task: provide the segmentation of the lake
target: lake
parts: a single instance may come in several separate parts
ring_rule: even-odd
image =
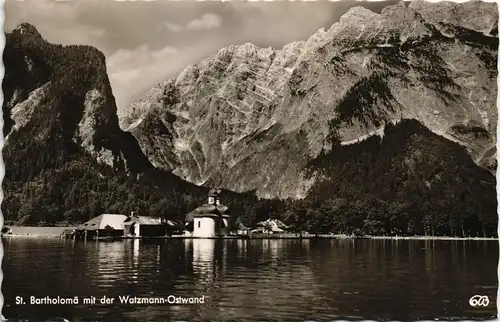
[[[2,287],[5,302],[3,313],[6,318],[16,320],[43,321],[63,317],[71,321],[151,321],[184,320],[285,320],[290,321],[346,319],[385,319],[408,320],[439,317],[447,319],[490,319],[497,314],[496,303],[497,291],[498,241],[444,240],[184,240],[131,240],[112,242],[78,241],[59,239],[16,238],[3,240],[5,255],[2,263],[4,276]],[[118,297],[127,295],[153,299],[203,297],[203,303],[189,304],[121,304]],[[29,297],[78,297],[79,304],[55,305],[29,304]],[[487,307],[471,307],[468,300],[475,294],[488,295],[490,302]],[[112,304],[83,304],[83,299],[93,297],[98,301],[104,296],[116,299]],[[16,296],[23,297],[27,304],[16,305]]]

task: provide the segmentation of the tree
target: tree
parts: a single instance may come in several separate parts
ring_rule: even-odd
[[[304,230],[305,222],[305,217],[300,215],[297,211],[291,210],[287,210],[284,215],[285,221],[286,224],[290,227],[291,231],[297,234],[298,233],[300,237],[301,239],[302,237],[302,231]]]

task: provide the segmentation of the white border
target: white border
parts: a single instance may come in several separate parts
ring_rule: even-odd
[[[1,7],[2,9],[0,15],[1,32],[0,37],[0,47],[2,54],[2,64],[0,64],[0,80],[4,78],[3,52],[5,45],[5,35],[4,30],[5,12],[4,8],[5,0],[0,0]],[[497,215],[499,215],[499,223],[497,227],[499,242],[499,260],[497,269],[498,279],[498,285],[500,285],[500,193],[500,171],[497,170],[496,174],[497,180]],[[5,165],[3,159],[3,153],[0,153],[0,206],[3,201],[4,196],[3,189],[3,181],[5,173]],[[1,290],[3,279],[3,271],[0,267],[0,321],[4,321],[5,319],[2,313],[4,302],[3,292]],[[497,115],[497,164],[499,164],[500,158],[498,154],[500,147],[499,139],[500,135],[500,119]],[[0,151],[3,151],[4,142],[3,127],[4,123],[3,118],[3,111],[0,120],[0,128],[2,129],[0,132]],[[497,288],[497,295],[496,303],[497,307],[497,320],[490,320],[492,321],[496,321],[500,320],[500,288]],[[500,97],[498,94],[498,89],[500,89],[500,72],[497,76],[497,111],[500,104]],[[0,266],[3,260],[4,251],[3,240],[0,244]],[[152,2],[158,0],[112,0],[118,2],[135,1]],[[0,229],[3,228],[4,222],[3,214],[0,208]],[[382,2],[387,0],[355,0],[359,2]],[[3,90],[0,90],[0,106],[3,106],[4,97],[3,96]],[[254,2],[258,1],[267,2],[271,2],[275,0],[247,0]],[[452,0],[450,1],[462,3],[472,0]],[[500,59],[497,59],[497,70],[500,71]],[[497,2],[497,0],[483,0],[483,2]],[[312,2],[319,0],[300,0],[298,1]],[[431,2],[439,2],[442,0],[425,0]],[[52,0],[55,1],[73,1],[71,0]],[[326,1],[344,1],[342,0],[323,0]],[[498,7],[499,15],[500,17],[500,4]],[[184,1],[182,0],[166,0],[169,1]],[[206,0],[196,0],[195,1],[203,2]],[[218,0],[223,2],[232,0]],[[16,0],[20,2],[25,0]],[[36,2],[41,0],[32,0]],[[364,320],[368,322],[373,320]],[[290,1],[297,1],[295,0],[287,0]],[[465,320],[469,321],[473,320]]]
[[[4,127],[3,114],[3,109],[2,109],[0,121],[0,189],[0,206],[3,202],[4,197],[3,188],[3,181],[5,173],[5,167],[3,159],[3,153],[2,153],[4,144],[3,125]],[[4,49],[5,45],[5,35],[4,31],[5,13],[4,4],[5,6],[5,0],[0,0],[0,3],[2,10],[0,10],[0,21],[2,33],[1,31],[0,36],[0,51],[2,54],[2,62],[0,65],[0,78],[3,84],[4,73],[3,54]],[[2,313],[3,311],[4,301],[3,292],[1,288],[3,283],[3,271],[2,266],[4,253],[3,242],[4,241],[0,241],[0,321],[6,320],[5,319]],[[4,220],[3,213],[0,207],[0,229],[2,229],[4,224]],[[4,98],[3,92],[3,88],[0,88],[0,106],[3,106]]]

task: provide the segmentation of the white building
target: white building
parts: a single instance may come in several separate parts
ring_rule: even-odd
[[[230,217],[228,214],[228,208],[220,203],[220,190],[215,190],[213,189],[209,191],[208,203],[201,206],[186,215],[186,223],[187,229],[191,234],[192,237],[203,238],[212,238],[225,236],[229,234],[229,225],[228,221]]]

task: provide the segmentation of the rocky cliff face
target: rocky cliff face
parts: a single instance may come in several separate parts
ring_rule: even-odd
[[[4,124],[5,146],[7,159],[28,137],[33,139],[35,144],[61,150],[82,150],[100,163],[106,164],[116,169],[140,171],[150,164],[143,156],[135,140],[131,135],[120,130],[114,99],[106,72],[104,55],[95,48],[87,46],[61,46],[47,43],[33,26],[25,23],[16,28],[12,33],[6,35],[7,44],[3,55],[6,71],[3,86],[5,101],[3,105]]]
[[[465,4],[412,2],[408,6],[403,3],[385,8],[380,15],[360,7],[353,8],[328,30],[320,30],[306,41],[292,43],[279,50],[272,48],[258,48],[251,44],[223,48],[216,55],[185,69],[178,77],[157,85],[142,98],[122,112],[121,126],[135,136],[148,159],[157,168],[174,172],[178,176],[198,185],[216,186],[240,192],[255,190],[260,197],[303,198],[318,178],[304,175],[304,167],[321,154],[330,151],[334,145],[355,143],[373,135],[383,135],[385,125],[404,119],[415,119],[433,132],[462,145],[478,165],[494,169],[497,115],[496,103],[497,51],[498,44],[496,4],[469,1]]]
[[[128,213],[132,212],[181,218],[188,212],[205,200],[206,190],[202,187],[197,187],[170,174],[156,170],[146,158],[132,135],[119,129],[116,106],[106,72],[104,55],[95,48],[86,46],[63,46],[47,43],[32,25],[23,24],[7,35],[3,59],[6,73],[3,82],[4,101],[3,110],[5,145],[2,152],[6,168],[5,177],[2,183],[5,194],[2,204],[2,213],[6,221],[28,225],[61,223],[66,225],[85,221],[104,212]]]

